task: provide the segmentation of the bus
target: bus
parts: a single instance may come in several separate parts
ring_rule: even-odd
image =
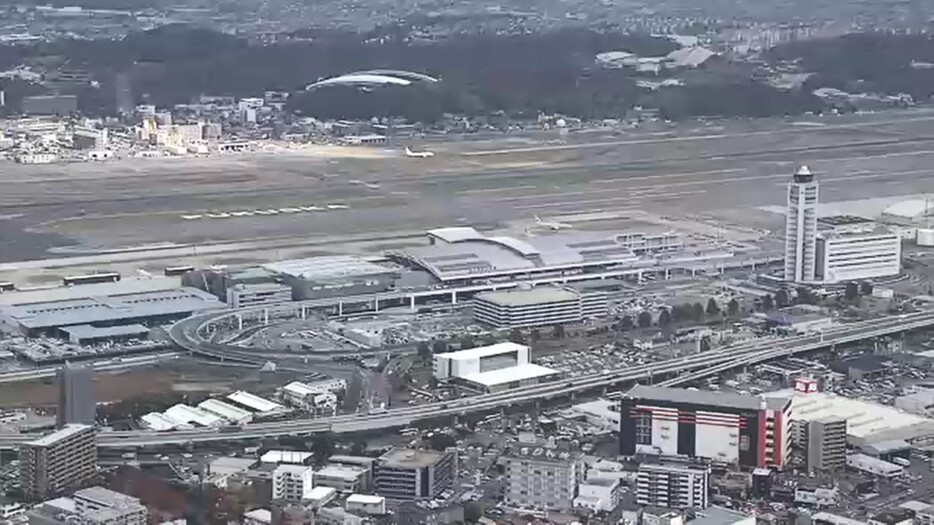
[[[180,266],[173,266],[164,268],[164,276],[179,276],[189,272],[194,271],[195,267],[188,265],[184,265]]]
[[[104,272],[102,273],[83,275],[63,277],[63,283],[65,286],[69,286],[85,284],[110,283],[119,282],[121,279],[121,275],[116,272]]]
[[[0,292],[4,292],[13,291],[15,290],[15,285],[13,284],[15,283],[2,281],[1,283],[0,281]]]

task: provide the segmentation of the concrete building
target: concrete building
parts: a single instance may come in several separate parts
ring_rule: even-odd
[[[698,508],[705,508],[709,506],[709,481],[710,471],[709,467],[689,464],[663,464],[643,463],[638,466],[637,477],[637,503],[643,505],[677,509]]]
[[[77,366],[66,363],[57,373],[59,391],[58,392],[57,423],[58,429],[73,423],[88,425],[94,425],[96,413],[93,378],[94,374],[93,369],[81,366]]]
[[[584,509],[594,512],[610,512],[614,510],[620,502],[621,494],[621,487],[619,479],[605,478],[593,478],[580,483],[578,487],[578,494],[574,501],[574,509]]]
[[[473,305],[473,317],[476,322],[499,329],[525,328],[560,325],[581,322],[583,318],[580,294],[572,290],[545,286],[534,288],[487,292],[476,295]]]
[[[264,269],[279,276],[283,282],[291,287],[293,300],[303,300],[381,292],[389,290],[398,276],[398,272],[395,268],[379,265],[355,256],[324,256],[304,259],[280,261],[263,265]]]
[[[473,374],[457,378],[452,381],[477,391],[486,393],[503,391],[524,386],[529,386],[555,380],[563,376],[563,372],[531,363]]]
[[[369,482],[371,474],[367,467],[352,465],[347,465],[329,464],[316,471],[315,476],[315,483],[319,486],[331,487],[342,493],[353,493],[369,489]]]
[[[146,525],[148,521],[148,510],[138,499],[103,487],[97,486],[76,491],[73,497],[78,513],[87,518],[92,523],[103,525]]]
[[[843,469],[846,464],[846,449],[847,419],[837,416],[827,416],[822,418],[805,422],[803,426],[806,434],[805,439],[807,444],[806,451],[806,464],[808,470],[833,471]]]
[[[281,393],[284,400],[291,406],[305,410],[313,410],[321,406],[321,396],[331,396],[336,403],[336,394],[347,389],[347,382],[343,379],[327,379],[329,380],[318,381],[310,384],[296,381],[289,383],[282,388]]]
[[[241,308],[266,304],[274,304],[292,301],[292,288],[286,285],[275,283],[240,284],[236,284],[226,289],[226,301],[229,306],[233,308]]]
[[[816,247],[816,280],[826,283],[863,280],[897,275],[901,272],[902,244],[901,238],[897,233],[877,232],[836,233],[822,234],[818,237]]]
[[[573,510],[578,486],[584,478],[585,470],[582,453],[578,452],[564,451],[537,446],[515,448],[510,452],[500,457],[499,461],[504,467],[505,473],[504,502],[507,506],[520,509],[567,511]]]
[[[176,404],[165,411],[165,415],[176,420],[202,427],[220,427],[226,425],[227,421],[221,417],[203,409],[182,404]]]
[[[294,502],[299,502],[310,498],[314,485],[314,471],[312,467],[298,465],[282,464],[275,468],[273,472],[272,487],[272,499]]]
[[[39,525],[76,525],[146,525],[149,521],[148,509],[136,498],[98,486],[77,491],[72,498],[62,497],[47,501],[35,507],[28,515],[30,524]]]
[[[864,454],[857,453],[855,454],[847,454],[846,459],[846,466],[851,469],[882,478],[894,478],[902,476],[905,470],[903,466],[892,463]]]
[[[369,515],[385,515],[387,511],[386,502],[385,498],[378,496],[359,494],[353,494],[346,499],[345,507],[348,512]]]
[[[748,467],[782,467],[787,459],[791,441],[789,429],[791,417],[791,400],[783,397],[763,398],[738,394],[636,385],[620,401],[620,454],[630,456],[640,455],[704,458],[720,463],[736,464]]]
[[[509,368],[530,363],[530,347],[512,342],[503,342],[492,345],[454,352],[433,355],[433,374],[436,379],[443,380],[454,378],[460,378],[484,372]]]
[[[95,429],[89,425],[71,424],[44,437],[22,444],[20,451],[20,482],[24,496],[30,500],[49,498],[81,487],[93,479],[97,472],[97,455],[95,439]]]
[[[817,257],[816,250],[818,226],[817,219],[817,208],[819,196],[819,185],[814,179],[814,175],[806,166],[802,166],[794,175],[792,182],[788,185],[785,237],[784,280],[791,282],[810,282],[815,280],[817,269]]]
[[[377,494],[391,500],[404,500],[430,499],[435,497],[445,490],[452,488],[458,471],[456,451],[452,450],[441,452],[430,450],[402,449],[397,448],[391,450],[379,458],[374,471],[374,487]]]

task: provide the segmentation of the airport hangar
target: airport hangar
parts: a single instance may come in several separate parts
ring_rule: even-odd
[[[0,295],[0,331],[34,337],[43,335],[66,338],[77,345],[122,338],[146,338],[149,326],[170,323],[202,311],[224,308],[224,304],[211,295],[198,289],[179,286],[178,278],[156,278],[152,279],[81,285],[67,287],[6,293]]]

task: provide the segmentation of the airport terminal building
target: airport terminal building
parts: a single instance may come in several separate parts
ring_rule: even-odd
[[[708,459],[715,462],[751,467],[770,467],[781,468],[787,460],[792,437],[790,432],[791,398],[773,398],[761,399],[755,396],[705,391],[637,385],[622,398],[620,408],[620,454],[630,456],[642,455],[666,457],[677,456]]]

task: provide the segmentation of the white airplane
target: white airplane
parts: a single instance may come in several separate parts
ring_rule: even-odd
[[[194,220],[201,219],[203,215],[197,214],[193,214],[195,215],[181,215],[181,218],[185,220]]]
[[[230,213],[232,216],[237,217],[243,217],[255,215],[253,211],[235,211]]]
[[[320,211],[324,209],[320,207],[315,205],[312,205],[308,206],[301,206],[300,209],[305,212]]]
[[[556,231],[561,229],[570,228],[572,227],[572,225],[564,223],[549,221],[543,221],[537,214],[534,218],[537,224],[540,226],[546,227]]]
[[[405,156],[413,158],[429,158],[434,156],[434,152],[428,151],[417,152],[413,152],[409,147],[405,147]]]
[[[206,214],[206,217],[214,219],[223,218],[229,218],[231,214],[224,212],[220,212],[218,213],[210,213]]]
[[[278,212],[285,213],[300,213],[302,209],[291,207],[287,207],[285,208],[279,208]]]
[[[344,204],[327,204],[327,209],[332,210],[344,210],[349,208],[350,207]]]

